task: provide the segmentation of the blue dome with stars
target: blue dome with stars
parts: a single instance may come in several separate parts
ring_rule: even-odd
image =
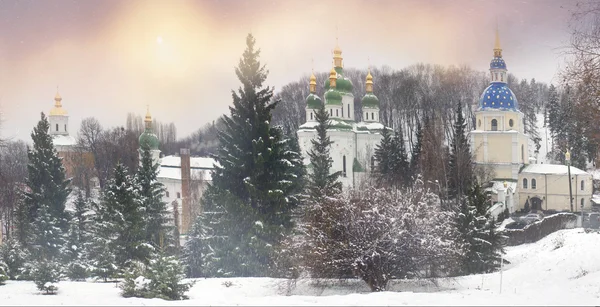
[[[502,109],[515,111],[518,110],[518,102],[516,97],[512,91],[509,88],[506,83],[500,82],[492,82],[484,91],[480,99],[479,109]]]
[[[490,69],[507,69],[506,64],[502,57],[494,57],[490,63]]]

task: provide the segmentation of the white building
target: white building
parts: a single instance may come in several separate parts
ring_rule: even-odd
[[[339,179],[345,187],[353,187],[358,185],[363,177],[374,165],[374,151],[381,139],[381,132],[384,127],[379,121],[379,100],[373,93],[373,78],[369,71],[366,80],[366,93],[362,100],[362,122],[355,119],[353,88],[352,82],[343,75],[342,50],[337,45],[334,50],[334,66],[331,70],[329,79],[325,81],[325,89],[324,100],[326,111],[330,113],[331,126],[328,130],[328,135],[333,142],[330,152],[333,161],[332,172],[341,171],[343,176]],[[313,73],[310,78],[310,93],[306,99],[306,123],[300,126],[297,132],[300,146],[305,165],[311,168],[308,152],[312,147],[311,140],[316,137],[316,113],[323,102],[316,92],[316,78]]]
[[[77,143],[76,139],[69,134],[69,116],[66,110],[62,106],[62,98],[58,92],[57,92],[54,99],[55,101],[54,107],[50,110],[48,118],[49,124],[49,133],[53,139],[53,143],[58,152],[69,152],[73,150]]]

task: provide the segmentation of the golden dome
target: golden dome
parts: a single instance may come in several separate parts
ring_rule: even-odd
[[[330,72],[330,77],[328,78],[333,79],[337,79],[337,73],[334,67],[333,66]]]
[[[311,73],[310,79],[310,83],[311,85],[314,84],[316,85],[316,75],[315,77],[314,73]]]
[[[49,115],[52,116],[66,116],[67,114],[66,110],[62,108],[62,102],[61,104],[62,99],[59,93],[57,92],[54,99],[55,100],[55,104],[53,108],[50,110]]]
[[[309,85],[309,89],[311,93],[315,93],[316,91],[316,75],[315,77],[314,72],[312,72],[310,78]]]
[[[367,84],[371,84],[373,83],[372,79],[373,81],[373,77],[370,72],[370,68],[368,71],[368,73],[366,77],[366,82]]]

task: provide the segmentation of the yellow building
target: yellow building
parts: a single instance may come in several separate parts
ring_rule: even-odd
[[[507,68],[502,56],[502,51],[499,41],[498,33],[496,31],[496,41],[494,51],[494,57],[490,64],[490,71],[491,83],[484,91],[480,99],[479,106],[475,114],[476,119],[475,128],[471,133],[471,139],[475,163],[489,166],[494,171],[493,178],[504,180],[517,180],[519,171],[522,165],[528,162],[528,136],[524,134],[523,119],[523,113],[519,111],[517,98],[507,85]]]

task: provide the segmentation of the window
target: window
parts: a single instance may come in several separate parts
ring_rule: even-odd
[[[491,124],[491,130],[493,131],[497,131],[498,129],[498,123],[496,119],[492,119]]]
[[[503,83],[504,79],[503,78],[504,74],[503,73],[499,76],[501,76],[501,80]]]
[[[528,188],[528,182],[526,178],[524,178],[523,181],[523,188],[526,189]]]
[[[334,110],[330,109],[330,116],[333,116],[333,111]]]
[[[583,209],[584,205],[584,200],[585,199],[581,198],[580,203],[581,208]]]
[[[67,125],[66,124],[64,125],[65,131],[66,133],[67,130]]]
[[[341,111],[342,119],[344,116],[344,109],[342,106]]]
[[[510,119],[509,122],[509,126],[512,127],[513,127],[514,123],[513,119]]]
[[[351,117],[350,108],[350,104],[348,104],[347,107],[348,112],[346,113],[348,113],[348,117]]]
[[[581,189],[583,192],[585,185],[584,184],[584,180],[582,180],[580,184],[581,185]]]
[[[368,120],[368,114],[366,111],[365,114],[366,120]]]
[[[532,189],[536,189],[536,179],[532,179],[531,182],[531,187]]]
[[[311,110],[310,115],[310,119],[313,120],[313,113]]]
[[[371,115],[371,119],[374,120],[375,118],[374,119],[374,114],[372,111]]]
[[[521,148],[521,157],[523,164],[524,162],[524,145],[522,145]]]
[[[339,115],[339,109],[336,109],[336,117],[340,116]]]
[[[58,132],[59,131],[59,127],[57,123],[56,125],[56,131]]]
[[[343,170],[342,174],[344,178],[345,177],[347,176],[346,169],[346,157],[344,154],[343,159]]]
[[[178,199],[181,198],[181,193],[179,192],[177,192],[177,197]]]
[[[167,191],[165,191],[165,195],[168,199],[169,196],[169,192]]]
[[[481,120],[478,120],[478,126],[481,127]]]

